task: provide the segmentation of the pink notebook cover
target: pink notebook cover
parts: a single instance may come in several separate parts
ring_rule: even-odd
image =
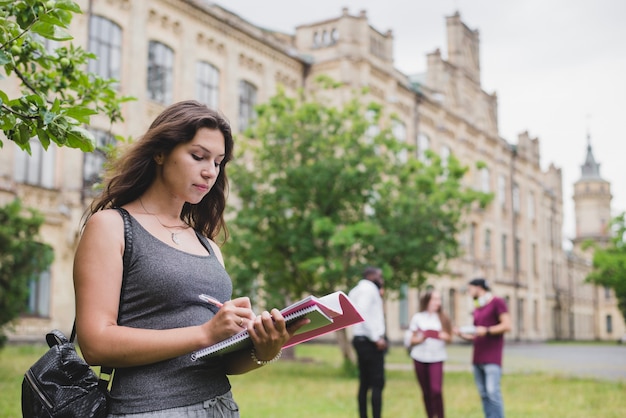
[[[422,332],[425,338],[430,338],[439,339],[439,331],[433,330],[424,330]]]
[[[345,293],[341,292],[336,292],[322,298],[308,298],[305,303],[285,309],[283,314],[287,314],[291,311],[315,304],[319,306],[327,315],[334,320],[331,324],[293,336],[282,348],[287,348],[329,333],[335,331],[339,330],[363,321],[362,317]],[[338,306],[335,302],[338,301]]]

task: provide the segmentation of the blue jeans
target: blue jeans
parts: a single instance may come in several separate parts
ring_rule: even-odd
[[[486,418],[504,418],[504,411],[500,385],[502,372],[500,366],[496,364],[474,364],[473,367],[475,382],[482,401],[483,410]]]

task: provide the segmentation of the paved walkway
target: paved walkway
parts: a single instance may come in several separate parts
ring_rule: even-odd
[[[565,344],[525,343],[518,343],[506,342],[503,369],[504,373],[544,372],[550,374],[575,377],[583,377],[626,382],[626,344],[604,345],[563,343]],[[471,345],[463,344],[450,344],[448,348],[448,359],[445,364],[445,369],[451,371],[471,371]],[[388,368],[412,368],[409,361],[405,364],[388,364]]]

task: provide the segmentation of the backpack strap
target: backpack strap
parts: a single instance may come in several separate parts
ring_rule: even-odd
[[[119,207],[114,207],[119,212],[123,219],[124,225],[124,243],[125,241],[123,257],[123,273],[121,290],[120,295],[120,301],[119,306],[121,307],[123,302],[122,297],[127,279],[128,269],[130,265],[131,255],[132,257],[133,244],[132,227],[129,213],[126,209]],[[98,386],[103,390],[107,390],[112,380],[114,372],[114,368],[110,367],[101,366],[99,376]]]
[[[46,341],[49,347],[51,348],[56,345],[61,345],[70,342],[62,332],[56,329],[54,329],[46,335]],[[74,333],[75,328],[75,324],[73,330]]]

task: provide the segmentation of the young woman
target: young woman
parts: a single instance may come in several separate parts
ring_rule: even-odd
[[[228,122],[216,112],[195,101],[184,101],[167,107],[153,122],[143,137],[115,162],[102,193],[93,203],[88,213],[75,257],[74,273],[78,338],[83,355],[90,364],[115,367],[108,417],[207,417],[212,416],[239,417],[238,408],[232,397],[228,374],[246,373],[280,356],[281,347],[306,320],[287,328],[283,317],[276,308],[255,317],[248,297],[231,298],[232,284],[224,268],[222,256],[214,238],[220,234],[226,239],[224,213],[228,183],[225,168],[233,153],[233,140]],[[194,351],[218,342],[238,332],[246,327],[254,344],[252,350],[245,350],[222,357],[192,361],[190,354]],[[120,210],[130,213],[132,244],[126,248],[123,219]],[[218,300],[219,309],[200,299],[199,294],[207,294]]]
[[[414,363],[415,373],[423,394],[423,399],[428,418],[444,418],[444,412],[442,391],[443,377],[443,364],[446,359],[446,344],[451,341],[452,332],[450,320],[441,310],[441,295],[435,290],[424,293],[420,300],[420,311],[413,316],[405,336],[405,345],[409,350]]]

